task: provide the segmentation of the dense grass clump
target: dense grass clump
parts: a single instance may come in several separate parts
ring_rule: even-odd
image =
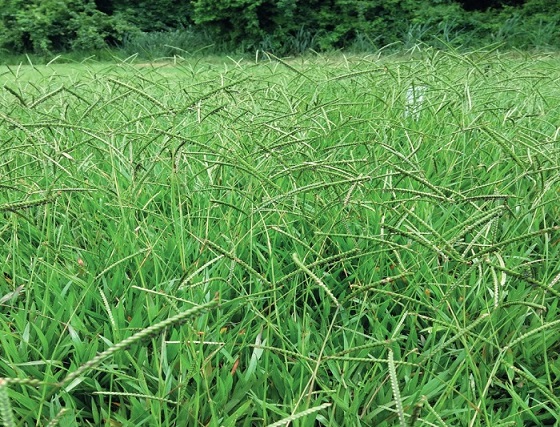
[[[476,52],[465,55],[426,51],[413,58],[345,57],[290,61],[273,58],[255,63],[237,61],[151,64],[21,66],[0,68],[0,269],[0,415],[5,425],[208,426],[406,426],[539,426],[560,423],[560,253],[559,58]]]

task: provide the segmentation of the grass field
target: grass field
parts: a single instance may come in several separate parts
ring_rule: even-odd
[[[0,415],[5,426],[489,426],[539,426],[560,424],[560,57],[476,51],[468,54],[427,50],[404,57],[321,57],[286,61],[275,58],[253,62],[230,59],[152,64],[78,64],[0,67],[0,342]]]

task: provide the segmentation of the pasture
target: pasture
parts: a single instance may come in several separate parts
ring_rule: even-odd
[[[227,58],[144,64],[131,60],[116,64],[59,64],[0,67],[0,415],[5,426],[43,425],[78,426],[540,426],[560,423],[560,57],[486,51],[463,54],[425,50],[406,56],[316,57],[288,61],[270,57],[252,61]]]

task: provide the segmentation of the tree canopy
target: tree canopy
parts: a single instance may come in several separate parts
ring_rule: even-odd
[[[204,0],[5,0],[0,21],[0,48],[11,53],[49,53],[72,50],[88,50],[122,46],[130,37],[157,32],[187,32],[210,37],[214,42],[233,48],[241,46],[245,50],[264,49],[281,53],[299,53],[310,48],[320,50],[347,48],[361,44],[380,47],[398,41],[423,41],[429,37],[464,44],[502,40],[515,47],[560,46],[560,12],[553,2],[546,0],[490,0],[484,1],[422,0]]]

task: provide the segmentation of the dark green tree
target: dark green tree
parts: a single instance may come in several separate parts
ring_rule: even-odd
[[[242,50],[269,50],[276,54],[301,53],[311,48],[321,50],[348,48],[359,39],[371,41],[370,45],[381,47],[393,42],[408,40],[408,43],[451,41],[467,46],[497,41],[516,47],[555,46],[560,45],[560,8],[551,0],[490,0],[483,2],[487,6],[473,10],[473,2],[466,0],[0,0],[2,4],[0,18],[0,48],[13,52],[48,53],[69,50],[89,50],[122,45],[123,41],[139,40],[137,49],[142,50],[141,39],[154,44],[168,36],[173,44],[173,38],[194,34],[203,34],[206,44],[208,35],[219,45]]]
[[[96,0],[97,9],[106,14],[135,27],[140,31],[145,32],[174,30],[187,27],[193,24],[192,17],[192,0]]]
[[[196,24],[210,28],[219,36],[235,42],[243,41],[255,45],[268,37],[273,37],[277,42],[282,43],[294,37],[304,29],[316,39],[318,48],[339,48],[345,46],[358,34],[369,34],[383,43],[395,41],[413,17],[413,10],[428,1],[395,0],[222,0],[193,0],[193,17]]]
[[[13,52],[26,52],[47,53],[72,49],[94,49],[104,47],[109,39],[117,38],[129,29],[126,23],[120,23],[96,9],[95,3],[89,1],[71,0],[7,0],[0,21],[0,38],[2,47]]]

